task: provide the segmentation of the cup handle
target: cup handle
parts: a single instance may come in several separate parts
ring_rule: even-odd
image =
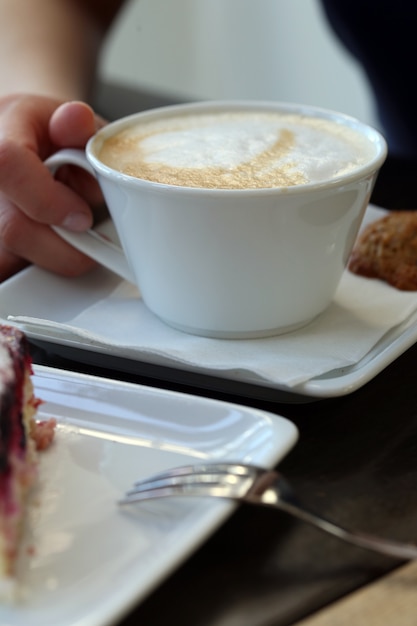
[[[118,245],[106,239],[103,235],[92,229],[79,233],[74,232],[58,226],[52,226],[53,230],[64,240],[105,267],[131,283],[135,284],[136,280],[128,264],[123,251]],[[95,172],[86,157],[84,151],[75,149],[62,149],[55,153],[44,162],[45,165],[54,175],[59,167],[68,164],[75,165],[84,169],[96,178]]]

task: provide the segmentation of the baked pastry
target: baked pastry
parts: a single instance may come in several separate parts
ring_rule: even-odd
[[[394,211],[368,225],[359,236],[349,260],[348,267],[350,271],[362,276],[381,279],[400,290],[409,291],[417,290],[417,212],[409,211]]]
[[[35,417],[40,401],[35,398],[31,376],[32,372],[29,345],[23,333],[15,328],[0,324],[0,596],[7,596],[13,585],[14,566],[18,552],[28,493],[37,476],[37,450],[47,447],[52,440],[55,426],[54,419],[44,423],[36,424]]]

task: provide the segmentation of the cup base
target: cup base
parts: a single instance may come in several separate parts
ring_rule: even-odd
[[[232,330],[216,330],[186,326],[158,316],[164,323],[187,334],[217,339],[252,339],[272,337],[292,332],[306,326],[313,321],[314,317],[292,325],[288,325],[284,327],[278,327],[270,329],[256,330],[240,330],[236,331]]]

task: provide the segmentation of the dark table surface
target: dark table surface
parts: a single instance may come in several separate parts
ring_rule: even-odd
[[[299,442],[279,466],[305,503],[344,525],[401,540],[417,540],[417,425],[416,344],[361,389],[343,397],[297,404],[278,403],[217,391],[163,381],[141,374],[126,374],[119,370],[100,369],[34,350],[34,360],[65,368],[227,400],[269,411],[286,417],[295,423],[300,433]],[[195,553],[134,610],[120,622],[120,626],[175,624],[179,626],[285,626],[295,622],[401,565],[400,561],[347,545],[278,511],[243,506]],[[106,86],[100,93],[101,101],[118,116],[139,108],[127,90],[122,98]],[[144,107],[164,103],[164,99],[143,99]],[[110,107],[116,101],[126,106]]]

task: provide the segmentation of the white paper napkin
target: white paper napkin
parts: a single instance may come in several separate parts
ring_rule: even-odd
[[[34,329],[59,338],[80,343],[83,347],[96,346],[112,354],[159,363],[218,373],[225,372],[233,373],[234,377],[242,371],[253,380],[260,379],[272,385],[293,387],[338,368],[350,366],[361,360],[385,334],[409,318],[417,309],[417,292],[401,292],[379,281],[358,277],[345,270],[332,305],[320,316],[301,330],[270,338],[241,340],[225,340],[204,338],[187,334],[169,327],[150,312],[143,303],[136,288],[123,280],[107,298],[98,301],[65,324],[20,316],[10,318],[25,329]],[[368,221],[381,216],[381,210],[367,211]]]
[[[270,383],[292,387],[337,368],[349,366],[359,361],[391,329],[406,320],[417,308],[417,292],[400,292],[380,282],[357,277],[346,271],[339,286],[335,299],[328,310],[307,326],[295,332],[270,338],[239,340],[210,339],[186,334],[167,326],[150,312],[139,298],[137,289],[124,281],[106,298],[97,302],[66,324],[20,316],[12,318],[18,325],[47,330],[68,339],[77,339],[83,343],[106,347],[111,352],[131,358],[154,355],[161,357],[167,364],[171,362],[199,368],[221,371],[245,371]]]

